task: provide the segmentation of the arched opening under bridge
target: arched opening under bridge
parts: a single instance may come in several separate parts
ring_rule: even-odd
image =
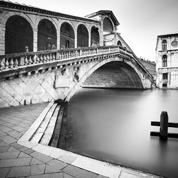
[[[139,76],[135,70],[129,65],[127,63],[121,62],[109,62],[100,67],[89,76],[82,85],[82,86],[87,87],[93,87],[112,88],[119,88],[138,89],[142,89],[143,87],[142,82]]]

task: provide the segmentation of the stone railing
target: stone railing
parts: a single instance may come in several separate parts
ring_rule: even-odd
[[[27,66],[31,66],[41,64],[50,63],[55,61],[59,61],[70,60],[76,58],[81,58],[81,57],[97,55],[113,53],[117,52],[130,56],[132,55],[132,53],[128,51],[117,46],[104,46],[100,47],[96,47],[76,48],[59,50],[41,51],[35,52],[21,53],[17,53],[0,56],[0,72],[3,71],[11,70],[21,68],[23,68]]]

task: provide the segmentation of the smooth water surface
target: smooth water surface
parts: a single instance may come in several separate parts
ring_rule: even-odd
[[[99,159],[99,160],[103,160],[129,167],[172,178],[178,178],[178,139],[170,139],[166,142],[160,141],[158,137],[150,137],[150,131],[159,131],[158,127],[151,126],[151,121],[160,121],[160,114],[163,110],[168,111],[169,119],[170,122],[178,122],[178,90],[121,90],[97,89],[81,89],[70,101],[68,109],[68,116],[70,127],[70,132],[72,132],[72,137],[70,138],[70,142],[67,146],[68,150]],[[178,133],[178,129],[169,129],[169,132],[174,132]]]

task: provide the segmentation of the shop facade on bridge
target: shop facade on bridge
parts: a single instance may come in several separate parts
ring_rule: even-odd
[[[45,50],[58,49],[74,48],[83,47],[92,47],[107,45],[121,45],[120,41],[116,39],[117,33],[117,27],[119,23],[112,11],[104,10],[99,11],[89,15],[84,18],[50,11],[42,9],[24,5],[4,1],[0,1],[0,17],[1,21],[0,28],[0,55],[23,52],[33,52]],[[112,38],[113,40],[108,43],[108,38]]]

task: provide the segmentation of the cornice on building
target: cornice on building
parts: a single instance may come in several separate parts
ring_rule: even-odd
[[[0,8],[3,9],[7,9],[23,11],[34,13],[36,13],[40,14],[53,16],[60,17],[68,18],[76,20],[81,20],[91,22],[100,23],[99,21],[87,18],[75,16],[61,13],[53,11],[48,10],[35,7],[23,4],[16,3],[9,1],[0,0]]]

